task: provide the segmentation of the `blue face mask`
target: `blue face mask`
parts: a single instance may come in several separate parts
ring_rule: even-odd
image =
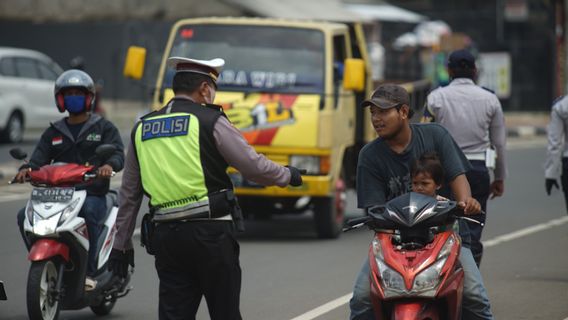
[[[66,110],[70,112],[71,113],[80,113],[84,111],[85,109],[85,96],[81,95],[70,95],[64,97],[64,103]]]

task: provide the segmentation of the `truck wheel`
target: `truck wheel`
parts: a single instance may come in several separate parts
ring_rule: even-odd
[[[334,195],[331,197],[314,198],[314,218],[318,237],[324,239],[330,239],[339,237],[343,226],[345,209],[346,191],[344,180],[340,177],[336,182]]]
[[[29,271],[27,286],[27,307],[29,319],[34,320],[53,320],[58,318],[59,310],[59,302],[58,293],[55,291],[58,277],[58,262],[51,260],[43,261],[33,262]]]

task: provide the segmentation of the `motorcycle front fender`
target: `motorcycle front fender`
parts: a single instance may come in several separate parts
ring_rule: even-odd
[[[28,260],[33,261],[39,261],[48,259],[57,256],[61,256],[67,263],[69,260],[69,247],[65,244],[52,239],[39,239],[33,243],[28,256]]]
[[[428,302],[429,301],[424,301],[402,302],[402,301],[394,304],[393,306],[392,319],[412,319],[421,320],[425,319],[438,320],[440,319],[440,314],[436,307],[436,305]]]

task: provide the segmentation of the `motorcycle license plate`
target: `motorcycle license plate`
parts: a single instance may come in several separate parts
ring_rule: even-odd
[[[31,196],[31,200],[42,202],[68,202],[72,199],[74,192],[74,188],[33,188]]]

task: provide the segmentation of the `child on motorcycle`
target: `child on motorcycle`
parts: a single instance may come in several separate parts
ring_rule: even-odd
[[[413,162],[410,171],[412,183],[412,191],[436,198],[440,201],[448,200],[447,198],[437,195],[437,191],[441,188],[444,180],[444,176],[443,167],[436,153],[431,152],[423,154],[420,158]]]
[[[118,130],[111,122],[96,114],[90,112],[95,104],[95,86],[93,81],[87,73],[79,70],[68,70],[57,78],[54,89],[56,106],[61,113],[68,111],[69,116],[51,124],[42,135],[28,163],[21,167],[13,181],[21,183],[25,182],[29,171],[50,163],[59,162],[85,164],[95,160],[95,149],[101,144],[111,144],[116,146],[116,151],[101,163],[93,163],[98,166],[97,176],[104,179],[99,179],[85,187],[87,191],[87,197],[80,214],[85,220],[89,237],[89,245],[87,274],[85,286],[85,290],[93,290],[97,284],[93,279],[97,272],[98,238],[102,229],[102,223],[107,207],[105,196],[109,189],[110,183],[108,179],[113,173],[122,170],[124,163],[124,154],[122,140]],[[18,224],[25,243],[29,250],[31,244],[25,235],[23,229],[25,214],[25,208],[18,213]]]

